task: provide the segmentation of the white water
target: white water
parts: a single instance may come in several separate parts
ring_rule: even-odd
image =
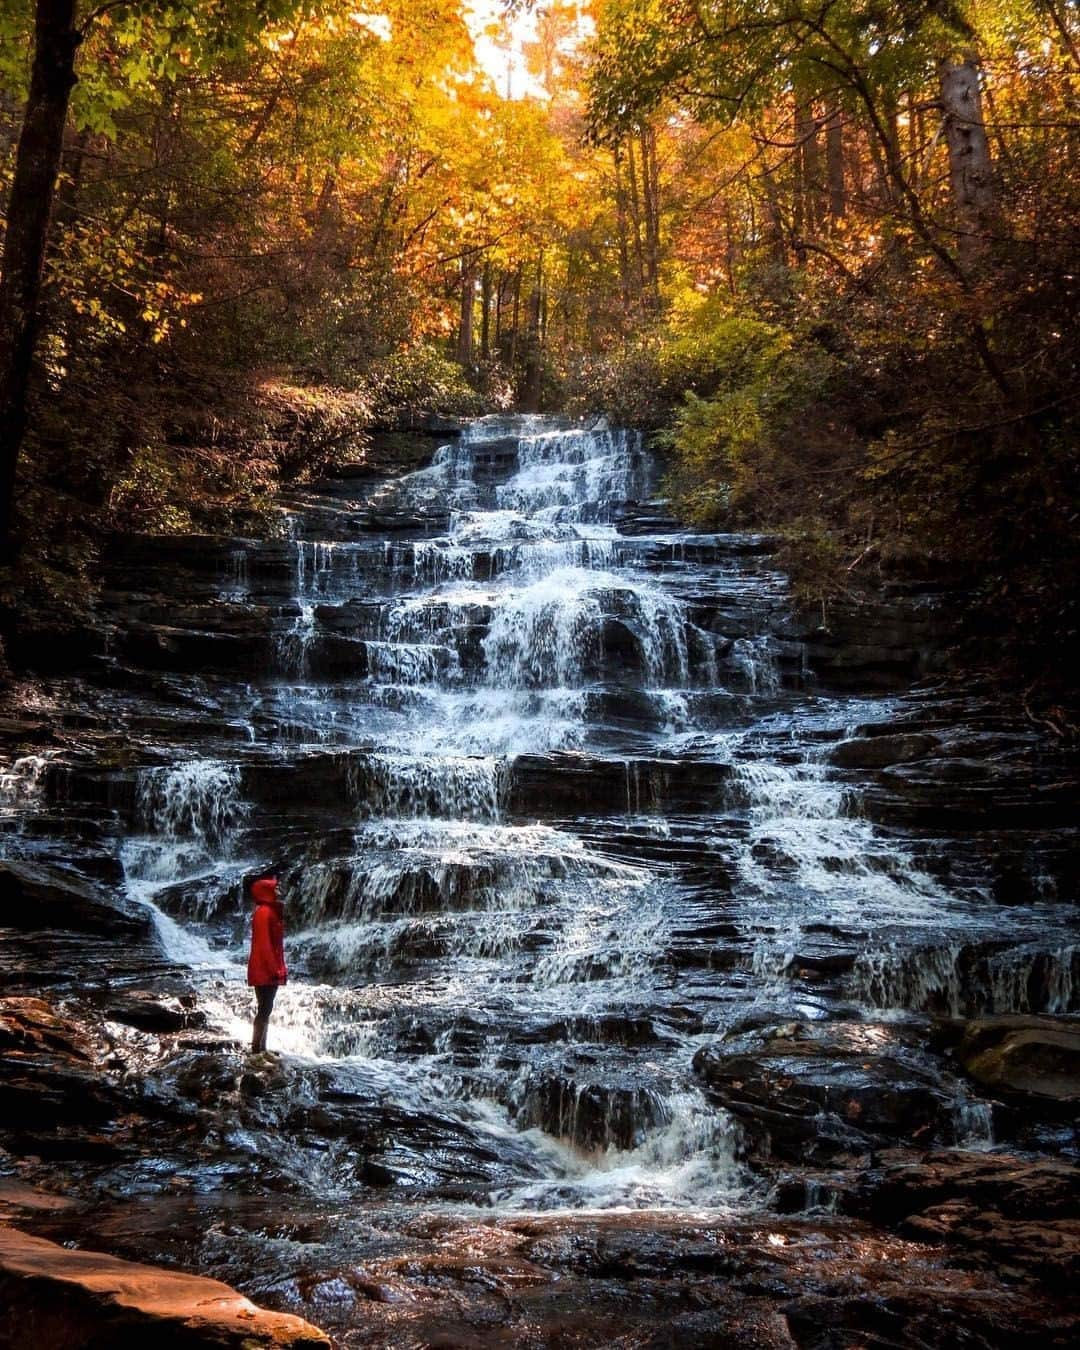
[[[334,1072],[356,1090],[418,1114],[435,1108],[502,1157],[515,1179],[491,1185],[489,1203],[512,1209],[722,1205],[747,1192],[734,1121],[705,1096],[689,1065],[706,1032],[764,1007],[780,1016],[819,1017],[826,1003],[800,982],[799,962],[829,944],[859,949],[840,992],[873,1021],[968,997],[960,954],[989,928],[985,913],[932,878],[906,846],[858,816],[839,776],[820,752],[852,722],[890,716],[888,702],[831,702],[784,690],[784,649],[758,623],[784,603],[783,578],[715,537],[622,536],[610,522],[620,502],[646,496],[652,475],[636,436],[514,419],[476,424],[428,468],[380,491],[378,506],[450,511],[446,535],[334,543],[302,538],[303,516],[293,517],[295,618],[279,628],[278,668],[262,686],[236,688],[236,708],[250,719],[251,746],[232,760],[206,758],[142,772],[138,788],[140,829],[123,850],[130,892],[152,907],[166,954],[204,971],[202,1003],[237,1040],[247,1038],[250,996],[242,980],[247,925],[238,890],[243,871],[278,850],[293,974],[273,1013],[272,1045]],[[261,772],[304,765],[324,744],[350,752],[338,803],[278,800],[258,809],[244,794]],[[1073,1006],[1072,951],[1048,957],[1045,945],[993,955],[987,968],[994,1006],[1025,1006],[1032,960],[1049,961],[1052,1006]],[[564,774],[580,766],[585,787],[555,820],[541,785],[515,814],[508,806],[519,757],[557,754]],[[310,679],[325,633],[318,608],[355,603],[355,637],[365,659],[334,682]],[[668,843],[706,864],[721,852],[731,889],[686,886],[664,850]],[[698,764],[718,818],[690,798],[691,821],[666,807],[684,763]],[[959,1102],[955,1134],[974,1148],[991,1139],[985,1103]],[[474,455],[513,436],[517,454],[498,482],[483,482]],[[616,764],[622,796],[592,801],[588,766]],[[737,960],[711,963],[709,925],[732,930]],[[244,586],[253,588],[256,561],[245,556]],[[713,548],[718,562],[686,561]]]

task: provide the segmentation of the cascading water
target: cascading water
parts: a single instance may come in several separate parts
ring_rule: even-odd
[[[288,909],[292,979],[274,1014],[271,1042],[332,1078],[335,1092],[382,1104],[408,1152],[410,1119],[425,1129],[406,1167],[415,1195],[442,1196],[417,1156],[476,1154],[472,1200],[512,1208],[731,1204],[748,1194],[735,1120],[706,1096],[690,1065],[696,1049],[762,1015],[820,1021],[837,1011],[880,1021],[926,1011],[1075,1006],[1075,948],[1046,942],[1037,910],[1011,912],[1012,946],[1001,948],[1000,916],[933,878],[910,849],[857,814],[857,795],[820,752],[853,724],[889,717],[889,700],[824,699],[805,691],[802,654],[769,632],[787,605],[785,579],[768,565],[757,536],[683,535],[634,510],[654,489],[655,471],[636,434],[528,418],[482,419],[420,471],[378,488],[367,501],[290,512],[288,541],[266,548],[266,579],[256,544],[231,559],[220,593],[255,595],[285,571],[292,578],[258,679],[219,689],[223,718],[245,722],[249,743],[228,754],[140,771],[135,833],[123,850],[131,891],[161,914],[163,940],[178,959],[226,967],[202,996],[221,1024],[241,1037],[249,1010],[242,974],[247,922],[237,898],[244,869],[274,862]],[[956,1137],[984,1145],[991,1129],[985,1104],[964,1098],[956,1106]],[[384,538],[370,513],[396,524]]]

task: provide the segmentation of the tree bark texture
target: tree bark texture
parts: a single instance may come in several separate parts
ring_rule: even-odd
[[[939,68],[940,90],[944,132],[948,151],[950,182],[959,233],[959,249],[962,257],[969,257],[978,247],[986,233],[994,212],[995,202],[992,161],[982,111],[978,64],[973,56],[960,63],[942,61]]]
[[[38,0],[35,15],[35,42],[29,93],[18,143],[0,274],[0,556],[11,557],[13,538],[13,509],[17,470],[26,424],[26,400],[37,334],[42,276],[51,210],[61,164],[64,131],[71,91],[76,81],[74,62],[81,35],[75,26],[75,0]]]

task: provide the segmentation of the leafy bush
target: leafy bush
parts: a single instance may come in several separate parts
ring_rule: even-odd
[[[483,414],[489,408],[486,399],[470,385],[461,366],[445,357],[435,346],[425,344],[403,350],[374,360],[364,378],[365,391],[372,404],[374,420],[379,424],[393,426],[427,416],[471,417]]]
[[[805,414],[820,399],[832,373],[833,361],[821,348],[805,341],[798,343],[790,332],[748,316],[711,313],[704,308],[693,327],[660,352],[661,390],[682,386],[686,391],[667,428],[656,439],[670,453],[672,465],[667,484],[676,510],[698,525],[743,524],[776,525],[791,517],[794,502],[801,510],[816,459],[815,435],[807,433]]]

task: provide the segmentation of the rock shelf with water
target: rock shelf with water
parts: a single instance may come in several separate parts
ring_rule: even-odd
[[[473,423],[416,473],[317,484],[283,505],[281,538],[118,539],[100,612],[102,641],[25,688],[34,704],[0,723],[0,1045],[0,1172],[73,1202],[14,1214],[41,1235],[227,1280],[255,1299],[329,1327],[344,1345],[519,1344],[845,1345],[910,1342],[979,1346],[1067,1344],[1077,1325],[1068,1281],[1079,1237],[1044,1182],[1076,1164],[1074,1071],[1080,994],[1075,760],[1043,744],[1020,714],[952,684],[923,682],[950,627],[938,601],[898,597],[877,615],[839,615],[830,632],[794,608],[769,535],[685,533],[655,497],[659,472],[636,434],[539,417]],[[288,911],[290,978],[270,1025],[277,1058],[247,1060],[245,873],[276,867]],[[1006,1212],[1005,1175],[1034,1196],[1023,1216]],[[1042,1263],[1009,1253],[1034,1241]]]

